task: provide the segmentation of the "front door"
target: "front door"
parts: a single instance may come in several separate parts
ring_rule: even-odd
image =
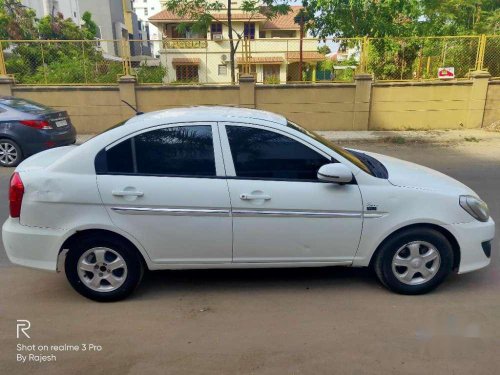
[[[114,224],[134,237],[142,244],[153,262],[186,264],[232,262],[232,228],[229,195],[225,179],[220,144],[216,125],[208,123],[193,123],[195,124],[172,125],[142,132],[110,146],[106,150],[106,171],[98,174],[97,179],[99,190],[104,204]]]
[[[261,263],[270,262],[330,262],[348,264],[353,260],[359,241],[362,227],[362,203],[360,191],[356,184],[341,185],[330,183],[318,182],[317,171],[322,165],[332,162],[332,158],[309,144],[282,131],[255,125],[229,124],[221,127],[221,139],[228,178],[228,183],[232,205],[233,225],[233,261]]]

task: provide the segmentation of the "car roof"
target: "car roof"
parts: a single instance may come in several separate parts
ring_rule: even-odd
[[[217,106],[207,107],[209,106],[200,106],[196,107],[192,107],[176,108],[156,111],[143,114],[134,117],[127,121],[126,125],[131,125],[140,123],[144,125],[166,124],[169,123],[191,121],[195,122],[204,121],[233,121],[238,120],[242,121],[247,120],[258,120],[271,122],[280,125],[286,125],[287,121],[285,117],[280,115],[265,111],[245,108]]]

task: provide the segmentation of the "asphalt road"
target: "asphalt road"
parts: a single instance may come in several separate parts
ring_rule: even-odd
[[[82,298],[71,289],[64,276],[11,266],[0,248],[0,370],[6,374],[90,374],[139,374],[153,373],[176,374],[423,374],[495,374],[500,366],[500,277],[499,236],[494,241],[492,263],[487,269],[464,275],[453,275],[436,292],[421,296],[403,296],[394,294],[381,287],[370,271],[345,268],[259,270],[168,271],[148,274],[137,292],[129,300],[112,304],[99,304]],[[388,154],[435,168],[469,185],[487,201],[495,221],[500,223],[500,141],[463,143],[446,147],[420,144],[355,144],[357,148]],[[27,348],[19,351],[16,344],[49,345],[48,351],[36,349],[33,354],[56,355],[56,362],[16,362],[17,354],[29,355]],[[0,219],[7,217],[7,188],[10,171],[0,170]],[[16,339],[16,319],[27,319],[31,321],[30,338]],[[80,345],[80,351],[55,351],[50,345]],[[82,344],[101,345],[101,350],[82,351]]]

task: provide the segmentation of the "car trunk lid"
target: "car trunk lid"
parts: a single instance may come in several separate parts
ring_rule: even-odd
[[[15,171],[24,172],[46,168],[66,155],[77,147],[79,147],[74,145],[59,147],[40,152],[28,158],[19,164]]]
[[[55,130],[62,130],[67,129],[70,125],[71,127],[71,122],[69,117],[66,111],[53,111],[42,114],[42,119],[48,122],[51,127]]]

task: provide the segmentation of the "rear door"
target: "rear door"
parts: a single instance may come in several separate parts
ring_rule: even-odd
[[[176,124],[145,131],[111,145],[100,153],[97,163],[97,182],[102,199],[114,224],[134,236],[145,248],[153,262],[187,264],[231,262],[232,256],[232,228],[229,196],[216,124],[208,122],[201,123]]]

